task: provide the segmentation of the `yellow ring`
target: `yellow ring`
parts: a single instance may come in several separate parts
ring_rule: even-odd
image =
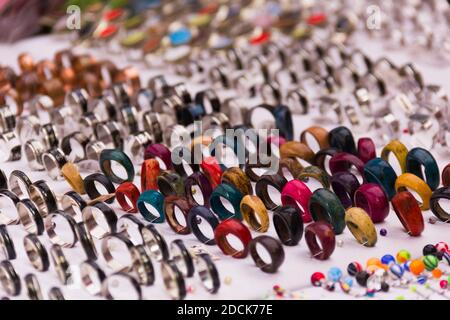
[[[422,211],[429,209],[430,205],[430,199],[432,195],[432,191],[426,182],[415,175],[410,173],[404,173],[397,178],[395,184],[395,188],[397,192],[402,191],[407,191],[408,188],[418,193],[422,199],[422,203],[420,207]]]
[[[269,227],[269,218],[267,210],[262,201],[259,197],[252,195],[247,195],[242,198],[240,205],[240,208],[243,218],[252,229],[259,232],[266,232]],[[256,218],[257,215],[259,219]]]
[[[78,167],[74,164],[71,162],[67,162],[61,169],[61,173],[62,175],[72,188],[75,191],[80,194],[85,194],[85,192],[84,183],[82,178],[79,173]]]
[[[404,144],[398,140],[393,140],[387,144],[382,150],[381,154],[381,158],[388,162],[389,155],[391,152],[394,154],[398,161],[400,165],[403,174],[407,172],[406,163],[406,159],[408,152],[408,150]]]
[[[372,247],[376,245],[377,239],[377,234],[376,229],[373,222],[370,217],[364,209],[357,207],[352,207],[347,210],[345,214],[345,222],[348,228],[357,241],[361,244],[367,247]]]

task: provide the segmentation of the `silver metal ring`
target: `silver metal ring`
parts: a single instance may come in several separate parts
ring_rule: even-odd
[[[131,240],[134,245],[139,245],[143,243],[142,235],[140,230],[144,227],[144,223],[139,220],[134,214],[125,214],[120,217],[117,222],[117,233],[123,234],[126,237]]]
[[[202,283],[206,290],[211,293],[217,293],[220,287],[220,279],[218,271],[210,255],[205,253],[201,253],[195,257],[195,265],[198,273],[200,277]]]
[[[42,300],[44,299],[42,293],[40,285],[36,275],[32,274],[27,274],[24,279],[27,290],[27,294],[30,300]]]
[[[4,162],[9,161],[16,161],[21,159],[21,144],[20,140],[14,131],[0,134],[0,161]]]
[[[0,262],[0,282],[3,288],[9,296],[16,296],[20,294],[21,290],[21,280],[17,273],[16,273],[15,269],[9,260],[4,260]]]
[[[37,208],[30,199],[24,199],[16,204],[19,218],[21,223],[24,227],[27,232],[31,234],[36,234],[41,235],[44,230],[44,223],[42,218]]]
[[[79,121],[80,130],[83,134],[89,138],[91,138],[94,134],[94,130],[98,123],[100,123],[100,118],[95,114],[91,112],[90,112],[81,117]]]
[[[60,288],[56,287],[53,287],[49,290],[48,295],[49,300],[58,300],[63,301],[61,300],[66,300]]]
[[[122,272],[118,272],[111,275],[104,280],[102,284],[102,296],[109,300],[113,300],[117,299],[121,300],[125,299],[130,300],[142,300],[142,293],[141,288],[138,282],[131,276]]]
[[[77,222],[75,220],[71,215],[65,212],[61,211],[57,211],[50,214],[45,218],[44,223],[47,234],[51,243],[56,244],[62,247],[66,247],[70,248],[75,246],[77,242],[76,227]],[[67,230],[70,230],[70,237],[68,234]],[[64,220],[64,222],[61,221]]]
[[[61,149],[57,148],[49,150],[42,155],[42,162],[44,167],[48,174],[53,180],[57,180],[62,177],[61,173],[61,169],[63,166],[67,161],[64,153]]]
[[[40,119],[34,115],[27,115],[29,116],[24,116],[20,117],[17,121],[17,125],[16,126],[18,135],[21,141],[23,142],[27,141],[31,139],[36,139],[39,135],[41,124]]]
[[[181,273],[178,269],[174,262],[170,260],[161,262],[161,271],[163,279],[164,284],[169,295],[173,299],[177,300],[181,300],[185,298],[186,294],[186,287],[183,275]]]
[[[16,206],[19,201],[19,199],[15,194],[8,190],[0,190],[0,224],[10,225],[19,224],[20,221],[17,208]]]
[[[8,232],[7,227],[4,225],[0,225],[0,248],[4,259],[11,260],[15,259],[17,255],[16,254],[14,243]]]
[[[4,106],[0,106],[0,132],[3,133],[9,132],[14,130],[16,125],[16,121],[15,116],[11,109],[8,105],[2,105]]]
[[[81,263],[79,267],[80,271],[80,275],[83,287],[88,293],[94,296],[100,294],[102,289],[102,284],[106,277],[104,271],[99,267],[97,263],[92,260],[88,260]]]
[[[86,155],[87,159],[98,161],[99,161],[100,155],[102,150],[106,149],[106,148],[105,144],[101,141],[92,141],[86,145]]]
[[[24,146],[24,150],[25,156],[29,166],[32,170],[40,171],[44,170],[44,167],[42,161],[42,156],[45,151],[45,146],[38,140],[33,139],[27,141]]]
[[[36,234],[29,234],[23,238],[23,242],[24,248],[28,258],[34,268],[39,271],[43,272],[48,270],[49,266],[49,257],[47,251],[39,239]]]
[[[133,243],[127,238],[121,234],[112,234],[107,236],[102,239],[101,247],[101,251],[104,258],[108,266],[113,270],[117,272],[120,271],[129,271],[132,267],[132,260],[130,250],[131,247],[133,247]],[[123,259],[125,255],[126,257],[125,262]],[[120,259],[118,258],[120,255]]]
[[[147,251],[143,245],[138,245],[131,248],[130,250],[132,258],[132,268],[136,275],[139,283],[145,286],[149,286],[153,284],[155,280],[155,275],[153,265],[151,260],[147,252]]]
[[[144,155],[145,147],[149,144],[153,142],[153,138],[151,134],[145,131],[143,131],[136,134],[130,136],[125,140],[124,147],[124,152],[129,155],[131,159],[134,163],[139,165],[143,163],[144,159]]]
[[[64,285],[68,284],[72,277],[72,274],[69,262],[66,258],[62,249],[60,245],[54,244],[50,249],[50,254],[54,268],[61,283]]]

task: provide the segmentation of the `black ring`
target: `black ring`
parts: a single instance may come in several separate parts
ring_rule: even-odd
[[[196,263],[197,269],[202,282],[206,289],[212,294],[217,293],[221,285],[220,280],[219,274],[215,264],[212,260],[211,256],[205,253],[201,253],[195,257],[197,258]],[[202,262],[205,263],[205,270],[202,270],[201,265]],[[211,285],[209,285],[209,280],[211,280]]]
[[[17,273],[16,273],[15,269],[9,260],[4,260],[0,262],[0,282],[3,288],[9,296],[16,296],[20,294],[21,290],[21,280]]]
[[[441,187],[443,188],[436,189],[433,193],[430,200],[430,208],[432,212],[436,217],[442,221],[449,223],[450,223],[450,212],[446,212],[438,202],[442,199],[449,199],[450,201],[450,187]]]
[[[181,273],[178,269],[176,264],[171,260],[161,262],[161,269],[164,283],[170,295],[174,299],[181,300],[185,298],[186,294],[186,286],[183,275]],[[171,288],[174,283],[177,288],[177,293],[170,292],[172,288]]]
[[[275,273],[284,262],[285,256],[284,250],[282,244],[276,239],[266,235],[262,235],[252,239],[249,244],[249,250],[252,257],[257,267],[261,269],[263,272],[270,273]],[[268,263],[261,258],[257,250],[257,243],[264,247],[271,257],[271,261],[269,265]]]
[[[180,272],[186,277],[192,277],[195,271],[194,266],[193,260],[191,255],[184,244],[183,240],[177,239],[172,241],[170,245],[172,259],[177,266]],[[179,254],[174,254],[174,250],[179,250]],[[174,248],[177,247],[177,249]]]
[[[28,176],[23,172],[19,170],[15,170],[11,172],[9,179],[9,184],[11,191],[19,197],[19,198],[25,195],[20,187],[19,181],[22,182],[26,189],[28,194],[29,187],[32,183],[32,182]]]
[[[165,197],[172,196],[184,196],[184,187],[183,180],[180,175],[174,172],[163,170],[157,178],[157,185],[159,190]]]
[[[189,150],[189,149],[184,146],[177,146],[172,150],[172,154],[176,154],[179,158],[180,159],[184,159],[185,153],[190,157],[189,161],[187,163],[191,168],[193,173],[199,172],[200,168],[198,163],[196,163],[195,158],[195,154]],[[184,164],[183,162],[179,163],[174,163],[172,157],[172,164],[174,169],[181,177],[185,178],[189,175],[188,174],[185,169]]]
[[[54,125],[52,123],[48,123],[43,125],[42,125],[40,130],[44,136],[44,142],[46,146],[48,149],[57,148],[59,144],[59,141],[57,137]]]
[[[324,148],[326,149],[322,149],[317,152],[314,157],[314,164],[320,168],[328,173],[330,172],[326,170],[325,165],[325,160],[326,156],[333,157],[336,153],[340,152],[338,149],[334,148]]]
[[[294,246],[298,244],[302,238],[304,229],[303,222],[301,215],[297,209],[293,207],[289,206],[281,206],[274,211],[273,216],[273,221],[276,232],[280,240],[284,245],[289,246]]]
[[[204,235],[199,228],[197,219],[200,217],[210,225],[213,230],[218,226],[219,222],[217,217],[208,207],[204,206],[194,206],[189,212],[187,218],[188,226],[199,241],[207,245],[215,245],[216,243],[214,238],[209,238]]]
[[[42,216],[44,217],[53,212],[57,210],[57,201],[55,196],[53,192],[47,184],[45,180],[38,180],[33,183],[29,188],[30,198],[34,202],[41,213]],[[34,194],[34,191],[40,192],[38,195]],[[33,190],[35,187],[37,190]]]
[[[160,261],[164,261],[168,260],[170,256],[168,247],[166,241],[153,225],[149,224],[151,225],[147,225],[141,229],[141,233],[143,241],[145,247],[148,251],[151,257],[155,258],[155,260]]]
[[[49,257],[47,251],[39,239],[36,234],[29,234],[25,236],[23,241],[25,250],[28,258],[31,263],[36,270],[43,272],[48,270],[50,264]],[[27,245],[31,245],[32,246],[27,248]]]
[[[210,182],[203,172],[197,171],[187,177],[184,183],[185,193],[187,200],[190,205],[199,205],[195,199],[192,192],[192,188],[194,185],[198,185],[202,193],[203,199],[203,205],[209,206],[209,198],[213,190]]]
[[[330,146],[340,151],[350,153],[357,156],[357,151],[355,141],[352,132],[348,128],[344,126],[340,126],[333,129],[329,132],[329,140]]]
[[[277,174],[272,175],[264,175],[260,177],[256,183],[255,188],[255,192],[257,196],[261,199],[268,210],[274,210],[280,206],[275,204],[270,197],[268,191],[268,187],[269,185],[275,188],[281,193],[282,190],[285,184],[288,182],[284,176]]]
[[[44,222],[37,208],[34,204],[30,199],[24,199],[20,201],[16,205],[19,215],[20,222],[24,225],[25,228],[28,233],[34,233],[41,236],[45,229],[44,226]],[[26,211],[21,213],[21,211],[22,205]]]
[[[176,109],[176,113],[177,123],[184,126],[188,126],[192,124],[196,121],[200,120],[204,117],[205,113],[203,107],[203,106],[196,104],[190,104],[182,107],[183,108]]]
[[[196,93],[194,100],[196,104],[201,106],[204,110],[204,114],[208,114],[208,110],[205,106],[205,99],[207,100],[210,105],[212,110],[210,111],[215,112],[220,112],[221,108],[221,103],[215,91],[211,89],[207,89]]]
[[[88,206],[83,209],[82,213],[82,217],[88,231],[92,235],[97,239],[101,239],[107,235],[116,233],[117,223],[118,219],[116,213],[109,206],[102,202],[98,202]],[[96,208],[96,209],[100,210],[108,225],[109,230],[105,230],[99,226],[98,222],[96,221],[92,212],[92,208]],[[99,227],[99,230],[94,230]]]
[[[101,173],[95,173],[88,175],[84,180],[84,188],[90,199],[94,200],[102,195],[97,189],[95,183],[96,181],[102,184],[110,194],[115,193],[115,188],[113,184],[109,179],[108,177]],[[110,204],[114,202],[115,197],[111,197],[111,198],[105,201],[105,202]]]
[[[7,260],[11,260],[16,259],[17,256],[13,240],[12,239],[9,234],[6,226],[2,224],[1,226],[0,224],[0,245],[3,252]]]
[[[142,245],[138,245],[131,248],[130,251],[132,256],[133,262],[133,269],[137,275],[138,280],[140,284],[145,286],[149,286],[153,284],[155,280],[155,274],[152,262],[144,246]]]
[[[91,236],[84,223],[83,222],[79,222],[76,229],[77,237],[81,244],[84,252],[85,252],[87,259],[93,260],[97,260],[98,254],[93,240]]]

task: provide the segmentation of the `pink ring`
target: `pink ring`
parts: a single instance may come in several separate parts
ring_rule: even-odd
[[[301,212],[303,221],[305,223],[311,222],[312,218],[310,214],[308,206],[309,200],[312,195],[312,193],[306,184],[298,180],[295,179],[288,182],[283,188],[281,194],[281,200],[283,205],[288,205],[292,206],[296,208]]]

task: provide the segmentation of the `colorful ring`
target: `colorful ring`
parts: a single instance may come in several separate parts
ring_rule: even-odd
[[[190,234],[191,232],[189,226],[187,217],[191,207],[186,199],[181,197],[176,196],[172,196],[174,195],[165,197],[164,202],[163,208],[165,216],[169,225],[175,233],[183,235]],[[182,225],[177,219],[175,212],[175,206],[179,208],[183,215],[185,219],[185,225]]]
[[[298,209],[301,214],[304,223],[308,223],[312,220],[308,205],[312,194],[310,190],[306,184],[298,180],[290,180],[283,188],[281,194],[281,201],[284,206],[289,205],[294,207]]]
[[[218,246],[225,255],[229,255],[234,258],[241,259],[245,258],[248,254],[249,244],[252,238],[250,232],[247,227],[238,220],[234,219],[229,219],[224,221],[223,221],[215,228],[214,233],[214,237],[216,242]],[[227,239],[227,235],[231,234],[239,238],[242,243],[244,248],[240,252],[231,246]]]
[[[311,253],[313,258],[320,260],[325,260],[329,258],[335,250],[336,242],[335,238],[335,234],[331,225],[324,221],[320,221],[318,222],[314,222],[308,225],[305,230],[305,240],[308,247]]]
[[[442,183],[444,187],[449,187],[450,185],[450,164],[449,164],[443,169],[442,174]]]
[[[279,205],[273,202],[269,194],[268,189],[268,185],[276,189],[281,193],[284,187],[287,183],[287,180],[282,176],[278,174],[274,175],[264,175],[260,177],[255,186],[255,192],[258,197],[262,200],[265,206],[269,210],[275,210]]]
[[[157,182],[157,177],[159,176],[160,172],[160,167],[159,162],[155,159],[148,159],[143,161],[143,163],[141,167],[141,191],[143,192],[147,190],[156,190],[158,189]]]
[[[349,208],[349,207],[353,206],[354,194],[359,187],[360,187],[360,183],[355,175],[349,172],[339,172],[335,174],[331,177],[331,185],[334,192],[340,200],[345,209]]]
[[[162,171],[157,178],[157,185],[160,192],[166,197],[171,195],[178,196],[184,196],[184,182],[180,175],[174,172],[168,171]]]
[[[385,160],[386,161],[388,161],[390,153],[392,152],[395,156],[396,157],[402,171],[402,173],[406,173],[407,171],[406,163],[406,159],[408,152],[408,150],[404,144],[398,140],[393,140],[387,144],[382,150],[381,154],[381,158]]]
[[[376,147],[374,141],[370,138],[366,137],[364,138],[360,138],[358,141],[357,148],[357,152],[359,159],[360,159],[365,163],[375,158],[376,156]]]
[[[308,183],[310,177],[316,180],[325,188],[329,189],[330,187],[330,178],[328,174],[323,170],[320,168],[316,166],[309,166],[304,168],[302,172],[297,176],[297,179],[303,182]]]
[[[266,232],[269,227],[269,217],[266,208],[260,198],[256,196],[251,195],[247,195],[242,198],[240,205],[240,210],[244,220],[249,226],[252,229],[258,232]]]
[[[328,134],[329,134],[327,130],[319,126],[312,126],[308,128],[304,130],[303,130],[300,136],[300,140],[303,144],[307,145],[311,148],[312,147],[308,145],[307,140],[307,136],[308,134],[312,136],[315,139],[321,150],[324,149],[329,148],[329,139]]]
[[[450,223],[450,213],[445,211],[438,202],[442,199],[449,199],[450,201],[450,188],[448,187],[443,187],[438,189],[434,191],[430,200],[430,207],[433,214],[442,221],[447,222],[445,223]]]
[[[356,168],[363,178],[364,176],[364,162],[356,156],[352,154],[342,152],[334,155],[330,160],[329,164],[330,170],[332,175],[339,172],[349,171],[349,170],[353,164]]]
[[[305,144],[300,142],[294,141],[289,141],[280,146],[280,157],[283,158],[299,158],[304,160],[312,164],[313,164],[314,160],[314,152]]]
[[[265,235],[261,235],[251,240],[249,244],[249,248],[250,254],[258,268],[267,273],[276,273],[279,268],[283,263],[285,258],[284,250],[282,245],[279,241],[274,238]],[[269,254],[271,258],[270,264],[268,263],[258,254],[257,244],[263,246]]]
[[[410,192],[404,191],[395,195],[391,200],[393,208],[398,218],[407,232],[411,236],[420,236],[424,229],[424,221],[422,212],[418,203],[414,197]]]
[[[241,168],[237,167],[233,167],[225,170],[222,175],[221,180],[222,183],[226,183],[233,186],[241,192],[243,196],[253,194],[253,189],[250,180]]]
[[[281,206],[276,209],[273,214],[273,223],[278,237],[283,244],[287,246],[296,246],[300,241],[303,235],[304,224],[297,209],[291,206]]]
[[[397,192],[402,191],[409,191],[406,189],[411,189],[418,193],[422,200],[420,207],[422,211],[429,209],[430,205],[430,199],[432,195],[432,191],[426,182],[417,176],[410,173],[406,173],[399,176],[396,180],[395,184],[395,188]]]
[[[111,181],[115,183],[120,184],[126,181],[133,182],[135,174],[134,166],[129,157],[125,153],[118,149],[105,149],[101,151],[100,158],[100,167],[102,171]],[[116,175],[113,171],[111,165],[111,161],[116,161],[124,167],[127,173],[127,177],[128,178],[124,179]]]
[[[188,201],[191,206],[198,205],[203,205],[209,207],[209,199],[213,190],[209,181],[205,175],[201,172],[195,172],[187,177],[184,183],[185,195]],[[203,203],[199,203],[195,200],[193,188],[194,185],[196,185],[200,188],[202,195],[203,199]]]
[[[196,206],[192,207],[187,216],[188,225],[192,232],[201,243],[208,245],[215,245],[216,243],[214,238],[209,238],[204,235],[200,229],[198,225],[198,219],[199,217],[210,225],[214,231],[219,224],[219,220],[208,207],[204,206]]]
[[[211,156],[212,157],[207,157],[203,159],[200,165],[201,168],[205,175],[208,179],[210,181],[211,185],[213,188],[218,187],[216,186],[220,184],[222,174],[222,170],[216,158]]]
[[[130,213],[134,213],[138,212],[137,204],[140,194],[139,190],[133,183],[129,182],[123,182],[116,190],[116,198],[122,209],[126,212]],[[128,198],[132,204],[132,207],[126,199]]]
[[[355,142],[352,132],[348,128],[344,126],[340,126],[333,129],[329,132],[329,141],[330,147],[334,148],[340,151],[356,155],[357,153]]]
[[[366,163],[364,169],[364,173],[365,181],[369,183],[375,183],[382,187],[385,192],[390,200],[396,194],[396,190],[395,185],[397,177],[396,173],[387,161],[380,158],[375,158]]]
[[[144,218],[148,221],[155,223],[163,223],[165,220],[164,210],[163,208],[164,200],[164,196],[160,192],[153,190],[149,190],[142,192],[138,199],[136,204],[139,211]],[[148,204],[155,208],[159,214],[159,216],[152,213],[147,209],[146,204]]]
[[[210,206],[213,212],[217,214],[220,220],[225,220],[231,218],[242,220],[242,216],[240,210],[240,204],[243,197],[241,193],[234,187],[230,185],[226,184],[219,184],[214,190],[211,195],[210,200]],[[232,205],[234,209],[234,212],[229,211],[223,204],[221,198],[228,200]]]
[[[345,214],[345,223],[348,228],[357,241],[361,244],[367,247],[372,247],[376,245],[377,239],[377,233],[373,222],[371,218],[364,209],[357,207],[352,207],[347,210]]]
[[[360,186],[356,191],[354,195],[354,206],[362,208],[370,217],[374,223],[379,223],[385,220],[389,213],[390,209],[389,202],[383,189],[379,185],[372,183],[367,183]]]
[[[312,217],[314,221],[325,221],[331,224],[333,228],[335,234],[341,234],[345,228],[345,210],[340,201],[338,197],[332,192],[327,189],[317,189],[310,198],[308,207]]]
[[[438,166],[436,161],[432,154],[428,151],[422,148],[412,148],[408,153],[406,157],[406,166],[407,172],[411,173],[417,176],[426,182],[429,186],[433,192],[439,185],[440,181],[440,174]],[[422,165],[425,170],[425,178],[423,177],[422,170]]]
[[[172,170],[173,168],[171,157],[171,152],[165,145],[158,143],[154,143],[156,144],[151,144],[146,147],[144,155],[144,159],[159,158],[165,166],[167,168],[161,168],[167,170]]]

